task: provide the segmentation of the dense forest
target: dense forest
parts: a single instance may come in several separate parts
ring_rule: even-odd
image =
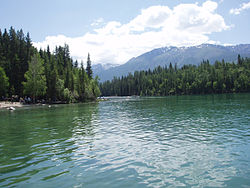
[[[112,81],[107,81],[99,85],[103,96],[129,96],[133,95],[148,96],[158,96],[190,94],[204,94],[221,93],[244,92],[250,92],[250,58],[241,58],[239,54],[237,63],[225,63],[223,59],[221,62],[217,61],[213,64],[210,64],[208,60],[201,62],[200,66],[190,65],[185,65],[181,68],[177,68],[177,65],[173,66],[170,62],[170,66],[165,68],[159,67],[153,70],[135,72],[124,77],[118,78],[115,77]]]
[[[83,61],[79,66],[77,61],[74,61],[70,56],[69,46],[67,45],[56,47],[55,51],[51,52],[48,45],[47,50],[42,50],[38,51],[32,44],[29,34],[25,35],[22,30],[15,31],[15,29],[11,27],[8,32],[6,29],[2,32],[0,29],[0,95],[1,99],[12,98],[14,97],[19,100],[21,98],[30,98],[32,103],[42,100],[46,102],[55,102],[57,101],[72,102],[94,100],[101,94],[98,85],[98,78],[93,78],[93,74],[91,64],[90,55],[88,54],[86,70],[83,65]]]
[[[222,62],[217,61],[211,65],[208,60],[201,62],[200,66],[190,65],[185,65],[178,69],[176,63],[174,66],[170,63],[169,67],[158,67],[153,70],[136,72],[120,78],[115,77],[112,81],[107,81],[98,85],[98,78],[93,78],[93,72],[91,66],[90,54],[88,54],[86,70],[82,61],[80,65],[70,57],[69,45],[56,47],[55,51],[51,53],[49,45],[46,50],[38,50],[32,44],[31,39],[28,32],[25,36],[22,30],[16,30],[12,27],[8,30],[0,31],[0,95],[1,99],[12,98],[31,98],[32,102],[37,102],[42,100],[49,103],[59,101],[68,102],[72,102],[94,100],[101,94],[105,96],[129,96],[133,95],[148,96],[162,96],[178,94],[206,94],[213,93],[250,92],[250,58],[241,58],[239,54],[237,63]]]

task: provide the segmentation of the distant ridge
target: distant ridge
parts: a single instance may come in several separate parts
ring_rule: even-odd
[[[174,46],[168,47],[158,48],[151,51],[145,53],[135,58],[130,59],[128,62],[122,65],[114,67],[115,66],[110,66],[107,68],[103,68],[102,65],[96,65],[97,69],[93,68],[96,75],[100,76],[100,81],[102,82],[107,80],[111,80],[114,76],[119,77],[126,75],[130,72],[132,73],[135,71],[153,69],[158,66],[168,66],[171,62],[174,66],[175,62],[179,68],[185,64],[192,64],[196,65],[200,64],[202,60],[208,60],[212,65],[216,60],[220,61],[223,59],[227,62],[231,62],[236,60],[239,53],[243,57],[250,57],[250,44],[243,44],[231,46],[227,46],[208,44],[202,44],[202,45],[187,47],[172,47]]]

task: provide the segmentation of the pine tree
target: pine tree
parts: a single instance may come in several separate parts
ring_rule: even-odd
[[[238,54],[238,58],[236,59],[239,61],[237,61],[239,65],[242,65],[242,60],[240,54]]]
[[[78,73],[79,78],[78,79],[78,92],[79,96],[81,101],[82,99],[82,101],[85,100],[86,90],[86,86],[85,86],[87,82],[86,77],[87,77],[86,74],[85,70],[83,66],[83,62],[81,62],[81,68],[79,70],[79,75]]]
[[[74,68],[78,68],[78,62],[77,59],[74,63]]]
[[[28,95],[34,98],[34,100],[38,97],[46,97],[48,101],[65,100],[65,93],[67,94],[67,98],[71,101],[79,99],[83,101],[93,99],[94,93],[98,93],[98,89],[93,87],[96,83],[92,78],[93,73],[91,67],[91,62],[88,54],[87,70],[83,66],[80,68],[77,61],[73,62],[70,56],[69,46],[66,44],[63,46],[57,46],[54,53],[50,52],[49,45],[47,49],[38,51],[33,45],[29,33],[25,36],[22,29],[17,31],[12,27],[8,30],[0,31],[0,66],[5,73],[5,77],[1,71],[1,76],[8,79],[8,84],[4,84],[4,87],[6,91],[1,90],[2,95],[4,93],[9,96],[13,95],[17,95],[21,96]]]
[[[86,71],[89,78],[90,79],[92,79],[93,73],[91,65],[90,55],[88,52],[87,63]]]
[[[7,92],[8,87],[9,85],[8,78],[5,73],[3,68],[1,66],[0,69],[0,97],[3,96],[5,96]]]
[[[51,56],[50,65],[49,69],[50,68],[49,80],[48,84],[49,83],[47,87],[50,87],[48,88],[49,94],[48,92],[49,100],[51,100],[55,101],[57,96],[56,83],[57,85],[58,76],[58,72],[55,65],[55,56]]]

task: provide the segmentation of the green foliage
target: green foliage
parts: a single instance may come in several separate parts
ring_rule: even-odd
[[[80,66],[82,67],[78,70],[77,87],[76,85],[78,96],[79,96],[79,100],[82,101],[95,100],[99,95],[100,97],[100,90],[98,84],[98,78],[93,79],[88,76],[84,68],[83,69],[83,65]]]
[[[5,73],[4,69],[1,67],[0,68],[0,97],[3,96],[5,96],[7,92],[8,87],[9,85],[8,78]]]
[[[29,68],[27,72],[26,72],[24,76],[26,80],[26,82],[23,82],[24,89],[24,93],[33,97],[33,101],[34,99],[35,101],[36,97],[43,97],[46,92],[47,87],[46,84],[46,79],[44,73],[43,61],[38,53],[37,53],[32,56],[31,60],[29,63]]]
[[[4,89],[0,88],[0,94],[17,95],[21,97],[24,95],[29,95],[35,98],[39,97],[47,100],[47,102],[63,101],[70,102],[93,100],[95,100],[98,95],[98,83],[92,78],[93,72],[91,66],[90,56],[88,53],[87,65],[86,72],[82,65],[79,69],[77,60],[74,63],[70,56],[69,47],[66,43],[63,47],[61,46],[57,47],[53,53],[50,52],[49,45],[46,50],[41,50],[38,52],[32,45],[29,33],[25,36],[22,30],[16,32],[12,26],[8,32],[5,28],[3,35],[0,29],[0,66],[6,74],[6,75],[1,72],[1,83]],[[6,81],[6,77],[9,81],[9,85]]]
[[[171,63],[169,67],[158,67],[152,71],[152,70],[136,72],[125,77],[118,78],[114,77],[113,81],[107,81],[101,84],[100,87],[102,95],[107,96],[125,96],[130,95],[153,96],[158,96],[190,94],[201,94],[218,93],[241,92],[250,92],[250,59],[246,58],[244,59],[239,56],[237,65],[233,63],[225,63],[223,59],[222,62],[216,61],[214,65],[210,65],[208,61],[203,61],[199,66],[189,65],[185,65],[181,68],[173,67]]]
[[[23,87],[22,82],[25,81],[24,75],[25,73],[28,69],[28,61],[30,61],[31,57],[34,53],[35,49],[32,45],[31,40],[28,33],[26,36],[25,36],[22,30],[15,31],[13,27],[9,28],[9,32],[5,29],[2,35],[1,33],[0,35],[0,66],[5,69],[4,70],[6,74],[6,75],[9,79],[9,83],[8,94],[11,95],[13,94],[21,96],[23,93]]]
[[[64,80],[63,80],[59,78],[58,80],[57,78],[56,87],[56,91],[57,95],[56,95],[59,100],[63,100],[64,96],[64,88],[65,90],[64,85]]]
[[[64,100],[68,103],[73,102],[73,96],[71,92],[68,88],[65,88],[63,92]]]
[[[98,86],[98,84],[99,78],[97,77],[93,80],[91,80],[92,91],[93,93],[94,98],[96,98],[100,96],[101,94],[101,92]]]
[[[88,54],[87,60],[87,64],[86,71],[89,78],[90,79],[92,79],[93,76],[93,72],[91,66],[90,54]]]

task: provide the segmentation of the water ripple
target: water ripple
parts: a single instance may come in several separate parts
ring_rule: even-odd
[[[99,103],[79,104],[60,106],[48,109],[42,108],[19,110],[7,115],[3,112],[4,118],[0,118],[0,124],[4,125],[0,131],[0,186],[7,187],[33,187],[38,185],[42,187],[58,186],[67,187],[200,187],[250,187],[250,181],[250,101],[248,93],[239,95],[197,96],[189,96],[157,98],[114,98],[109,101]]]

